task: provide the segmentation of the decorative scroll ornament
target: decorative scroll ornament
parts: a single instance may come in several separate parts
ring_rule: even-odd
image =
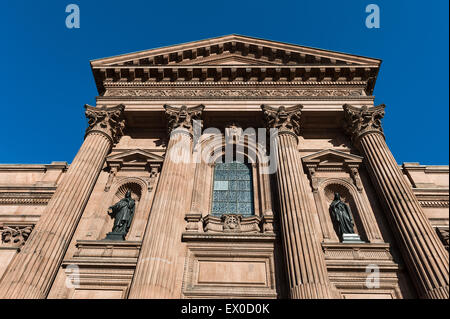
[[[33,225],[19,226],[5,226],[0,227],[1,238],[1,242],[7,245],[15,247],[19,247],[23,246],[31,233],[33,229]]]
[[[301,104],[290,107],[281,106],[278,108],[274,108],[267,105],[262,105],[261,107],[263,111],[267,129],[275,128],[278,129],[279,133],[285,132],[294,133],[296,136],[300,134],[300,121],[301,111],[303,107]]]
[[[192,135],[193,131],[193,120],[200,120],[201,115],[205,105],[200,105],[193,107],[188,108],[187,106],[175,107],[167,105],[164,105],[168,119],[168,124],[169,134],[175,129],[182,128],[186,128]]]
[[[122,104],[112,107],[95,107],[85,104],[85,110],[86,108],[85,114],[88,119],[88,127],[85,136],[92,132],[98,132],[102,133],[108,137],[113,144],[118,142],[123,133],[125,127],[125,123],[124,112],[125,106]]]
[[[360,108],[354,107],[350,105],[346,104],[343,106],[344,110],[345,124],[344,128],[347,134],[351,136],[353,143],[357,143],[361,137],[363,135],[369,132],[374,132],[379,133],[383,135],[383,131],[381,123],[381,119],[384,117],[385,111],[384,112],[385,106],[384,104],[374,107],[363,106]]]

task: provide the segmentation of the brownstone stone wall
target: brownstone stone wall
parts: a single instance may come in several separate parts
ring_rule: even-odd
[[[439,274],[449,265],[413,252],[424,239],[402,240],[417,230],[432,241],[420,246],[439,257],[448,256],[449,198],[448,166],[428,166],[415,163],[396,164],[383,138],[381,124],[384,106],[373,107],[373,90],[381,60],[232,35],[204,41],[92,61],[92,67],[99,93],[95,107],[85,106],[89,124],[85,140],[72,166],[57,162],[47,165],[0,165],[0,294],[12,293],[15,298],[320,298],[440,298],[448,296],[448,276]],[[214,216],[211,207],[215,161],[222,155],[227,142],[241,149],[251,164],[254,216]],[[104,240],[114,223],[106,211],[129,190],[135,202],[135,214],[129,231],[124,241]],[[359,240],[343,243],[336,232],[328,209],[336,191],[351,208]],[[275,160],[278,168],[270,174],[263,174],[269,164],[264,161],[272,151],[268,144],[260,153],[257,145],[238,138],[227,141],[219,135],[230,131],[239,133],[249,128],[263,129],[256,134],[263,137],[274,128],[279,130]],[[178,145],[186,147],[190,157],[199,145],[203,147],[201,155],[210,155],[215,160],[183,163],[173,163],[167,153]],[[215,129],[197,137],[193,120],[201,121],[202,129]],[[422,264],[437,271],[420,272]],[[40,249],[56,242],[54,250]]]

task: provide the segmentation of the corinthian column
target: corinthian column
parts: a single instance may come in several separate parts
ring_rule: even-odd
[[[124,106],[120,105],[112,108],[97,108],[85,105],[86,115],[89,120],[89,126],[86,132],[85,140],[41,216],[29,238],[20,253],[16,255],[0,283],[0,299],[7,298],[24,298],[29,299],[46,298],[59,267],[102,167],[106,156],[115,142],[121,137],[124,124],[123,114]]]
[[[381,125],[381,120],[384,116],[384,105],[369,108],[365,106],[358,108],[348,105],[344,105],[347,133],[351,135],[352,140],[356,147],[363,153],[370,176],[376,188],[379,197],[384,205],[385,211],[397,240],[406,265],[416,287],[420,298],[434,299],[449,298],[449,256],[425,215],[421,206],[411,188],[407,183],[399,167],[385,141]]]
[[[192,159],[192,146],[193,120],[199,119],[204,106],[202,105],[191,108],[184,106],[180,108],[171,107],[166,105],[165,109],[169,122],[170,139],[168,144],[162,169],[149,219],[144,236],[140,255],[130,291],[129,298],[179,298],[181,292],[176,288],[181,286],[181,274],[184,266],[180,263],[183,259],[184,254],[181,236],[185,226],[184,218],[190,203],[189,190],[193,180],[194,166]]]
[[[290,298],[295,299],[317,299],[340,298],[339,293],[329,280],[323,252],[315,232],[311,214],[312,214],[307,194],[307,188],[301,161],[297,149],[299,130],[299,123],[302,106],[300,105],[288,108],[281,106],[277,109],[263,105],[262,108],[268,129],[278,129],[278,133],[275,139],[277,146],[277,169],[276,173],[280,206],[282,240],[290,290]]]

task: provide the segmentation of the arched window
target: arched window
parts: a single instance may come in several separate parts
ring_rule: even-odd
[[[250,164],[234,162],[229,163],[216,163],[214,171],[213,197],[212,202],[212,214],[216,216],[220,216],[224,214],[239,214],[245,216],[254,215],[252,168]]]

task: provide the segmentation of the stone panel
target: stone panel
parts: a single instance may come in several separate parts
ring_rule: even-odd
[[[207,284],[230,285],[267,285],[267,274],[266,263],[263,261],[246,260],[234,261],[221,260],[219,259],[214,261],[204,260],[198,260],[198,271],[197,284]]]
[[[275,286],[275,270],[273,250],[273,245],[266,243],[235,243],[231,245],[224,243],[207,243],[190,243],[188,247],[183,284],[183,294],[185,298],[276,298],[277,294]]]
[[[123,297],[124,292],[122,290],[118,290],[96,289],[78,289],[74,291],[74,292],[71,299],[122,299]]]

